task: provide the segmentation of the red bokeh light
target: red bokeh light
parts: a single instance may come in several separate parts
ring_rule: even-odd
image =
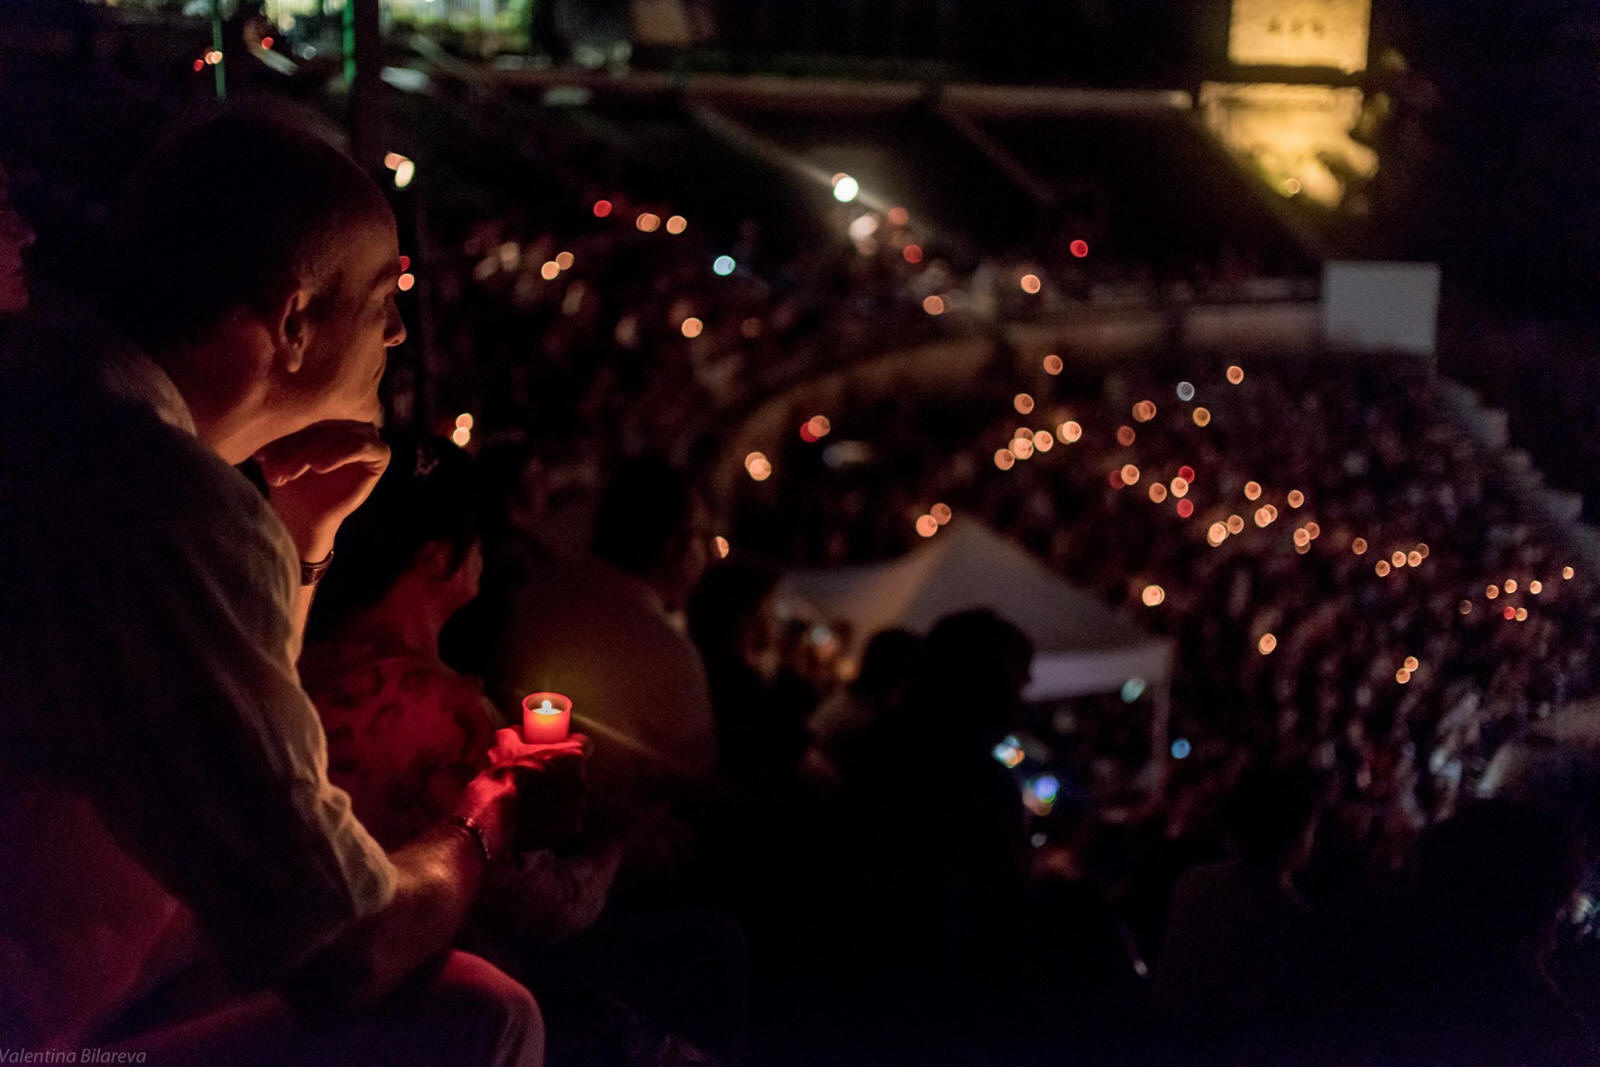
[[[274,45],[275,42],[273,37],[269,36],[266,36],[261,39],[260,46],[264,49],[270,50]]]
[[[1188,499],[1181,499],[1176,507],[1177,514],[1181,517],[1187,519],[1193,515],[1195,508],[1193,502]]]
[[[593,206],[593,213],[596,218],[606,218],[612,213],[613,205],[611,201],[602,199],[595,202]]]
[[[1089,253],[1089,246],[1087,242],[1081,239],[1075,239],[1070,243],[1069,248],[1072,255],[1077,258],[1085,258]]]
[[[1195,480],[1196,475],[1194,470],[1191,466],[1185,465],[1178,469],[1177,476],[1191,483]]]
[[[203,59],[196,59],[193,64],[193,71],[199,72],[204,69],[205,63]]]
[[[411,259],[408,255],[402,254],[399,258],[399,263],[401,271],[406,271],[410,269],[411,265]]]
[[[903,257],[906,262],[912,264],[916,264],[921,262],[923,258],[923,252],[919,245],[915,244],[909,244],[904,247],[902,253]]]

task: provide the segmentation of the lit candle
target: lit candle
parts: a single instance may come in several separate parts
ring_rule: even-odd
[[[565,741],[569,736],[572,702],[567,696],[552,692],[536,692],[525,697],[523,701],[523,734],[525,742],[531,744],[549,744]]]

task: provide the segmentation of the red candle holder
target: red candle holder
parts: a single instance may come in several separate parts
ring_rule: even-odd
[[[550,744],[565,741],[570,733],[572,702],[570,698],[562,694],[553,692],[536,692],[526,695],[522,701],[524,742],[531,744]]]

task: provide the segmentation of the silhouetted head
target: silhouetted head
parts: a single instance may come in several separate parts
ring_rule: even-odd
[[[392,449],[391,462],[366,501],[342,525],[337,536],[334,561],[318,591],[313,610],[314,631],[325,635],[350,613],[377,603],[400,583],[409,582],[443,620],[476,596],[481,570],[473,463],[469,455],[446,438],[386,435]]]
[[[1303,859],[1321,806],[1323,786],[1319,776],[1302,762],[1252,767],[1242,774],[1224,805],[1224,816],[1229,838],[1241,858],[1254,865],[1279,873],[1286,873]]]
[[[974,743],[991,744],[1013,728],[1021,708],[1021,694],[1029,679],[1033,652],[1032,643],[1021,630],[988,610],[978,609],[950,615],[936,623],[924,641],[918,678],[914,683],[916,713],[939,727]]]
[[[849,686],[851,692],[863,699],[882,704],[892,704],[900,697],[918,669],[923,641],[919,636],[905,629],[891,628],[873,635],[863,652],[857,674]]]
[[[597,558],[650,584],[663,598],[669,611],[681,608],[707,566],[709,550],[704,530],[704,507],[688,476],[660,456],[641,456],[619,464],[602,493],[595,521],[593,551]]]
[[[775,616],[773,600],[780,575],[777,569],[756,560],[734,557],[712,565],[689,596],[687,608],[689,633],[709,666],[737,661],[754,668],[774,643]]]

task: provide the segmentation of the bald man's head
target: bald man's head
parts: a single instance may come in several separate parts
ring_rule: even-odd
[[[154,353],[203,342],[232,314],[241,309],[267,316],[274,314],[284,294],[298,287],[338,287],[342,250],[350,235],[375,226],[392,228],[392,215],[376,185],[348,157],[304,123],[280,116],[236,111],[214,118],[170,136],[134,171],[114,227],[106,297],[108,313],[132,340]]]

